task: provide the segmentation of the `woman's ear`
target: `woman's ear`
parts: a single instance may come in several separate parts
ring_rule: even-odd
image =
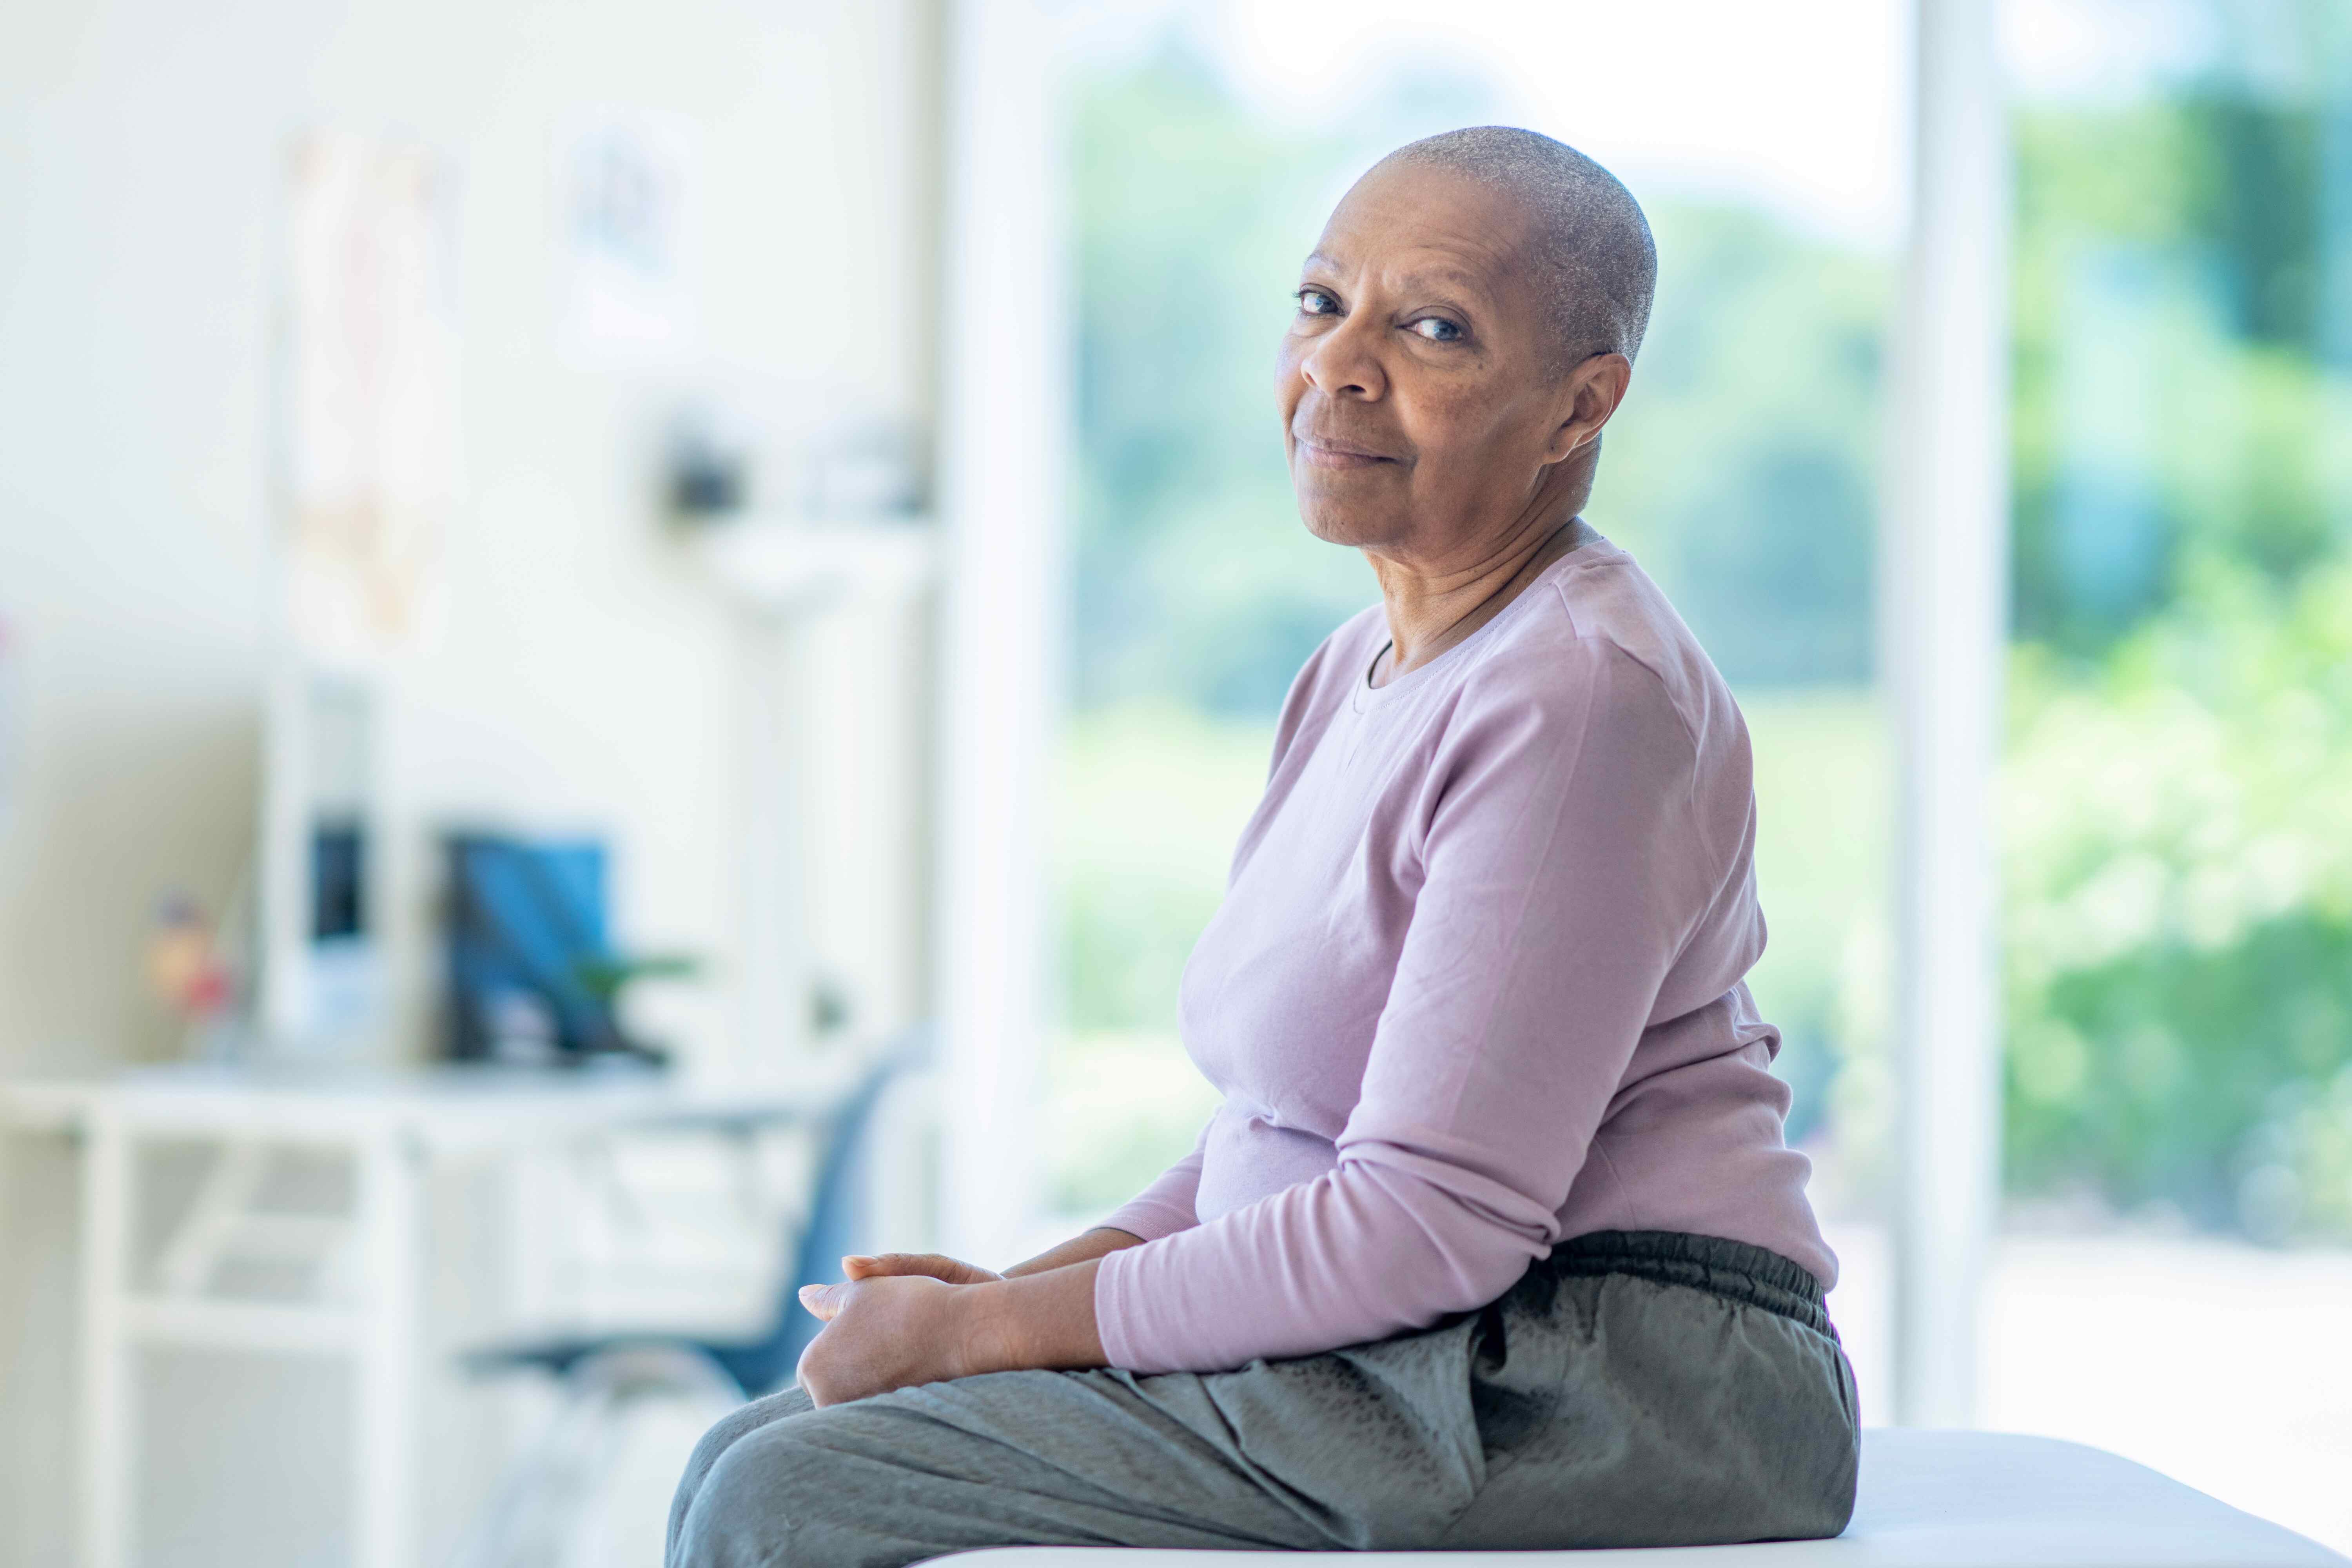
[[[1594,440],[1622,402],[1630,382],[1632,364],[1622,353],[1606,353],[1589,356],[1572,369],[1564,385],[1564,416],[1556,427],[1547,451],[1547,462],[1560,462]]]

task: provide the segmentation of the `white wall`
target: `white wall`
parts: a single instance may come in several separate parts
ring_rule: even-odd
[[[333,8],[288,3],[236,9],[129,4],[10,7],[0,24],[0,597],[22,686],[8,833],[0,841],[0,1064],[156,1055],[169,1039],[134,976],[151,898],[174,883],[220,897],[247,853],[268,531],[267,384],[286,138],[306,125],[406,133],[453,154],[463,179],[458,238],[468,506],[446,547],[452,614],[439,645],[402,672],[412,718],[397,739],[403,795],[427,814],[527,814],[614,829],[638,938],[718,947],[726,826],[721,803],[738,630],[655,534],[646,500],[654,434],[683,392],[739,387],[761,408],[924,413],[928,288],[917,89],[920,32],[902,5],[366,4]],[[559,121],[599,104],[671,111],[701,133],[700,349],[680,364],[635,374],[569,368],[557,352],[551,166]]]
[[[412,136],[451,155],[462,179],[457,239],[467,501],[445,547],[449,616],[438,642],[398,670],[392,781],[412,848],[427,823],[461,816],[604,829],[614,843],[625,936],[731,960],[734,715],[745,691],[745,631],[656,536],[648,500],[653,438],[680,394],[719,386],[786,416],[848,406],[928,421],[929,340],[929,8],[919,0],[665,0],[660,5],[489,0],[259,0],[237,5],[62,0],[0,7],[0,601],[15,733],[1,736],[0,1071],[156,1058],[173,1048],[168,1023],[143,994],[136,965],[154,896],[184,886],[218,905],[250,851],[269,530],[268,395],[287,139],[308,126]],[[558,124],[600,105],[676,113],[699,132],[698,349],[659,372],[576,368],[559,354],[552,206]],[[61,1151],[11,1156],[0,1377],[0,1561],[58,1561],[69,1493],[62,1374]],[[705,1054],[730,1047],[724,987],[675,1018]]]

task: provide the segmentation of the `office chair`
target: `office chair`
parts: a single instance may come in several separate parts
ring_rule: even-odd
[[[745,1341],[716,1341],[694,1332],[638,1330],[486,1348],[461,1357],[462,1367],[477,1379],[538,1372],[559,1384],[559,1407],[544,1430],[512,1467],[453,1559],[459,1568],[503,1568],[520,1560],[524,1547],[572,1516],[610,1465],[625,1411],[635,1404],[655,1397],[708,1398],[735,1405],[788,1384],[802,1352],[823,1326],[796,1299],[800,1285],[836,1279],[841,1257],[857,1244],[864,1170],[870,1159],[874,1110],[892,1079],[919,1056],[919,1046],[903,1042],[887,1053],[816,1126],[817,1169],[806,1215],[784,1247],[790,1259],[772,1322],[765,1333]]]

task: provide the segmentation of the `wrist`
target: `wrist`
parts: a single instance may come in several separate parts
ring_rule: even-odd
[[[998,1279],[958,1288],[956,1301],[960,1320],[956,1339],[957,1377],[1018,1369],[1034,1363],[1021,1359],[1017,1320],[1010,1298],[1012,1294],[1005,1280]]]

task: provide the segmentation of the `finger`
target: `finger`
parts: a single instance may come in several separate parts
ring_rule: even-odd
[[[830,1321],[838,1314],[843,1304],[841,1298],[845,1291],[845,1285],[814,1284],[801,1287],[797,1297],[803,1307],[820,1321]]]
[[[850,1276],[855,1279],[877,1276],[918,1276],[936,1279],[950,1284],[973,1283],[992,1278],[987,1272],[958,1259],[937,1254],[913,1254],[893,1253],[871,1258],[844,1258],[845,1271],[853,1262],[865,1266]]]

